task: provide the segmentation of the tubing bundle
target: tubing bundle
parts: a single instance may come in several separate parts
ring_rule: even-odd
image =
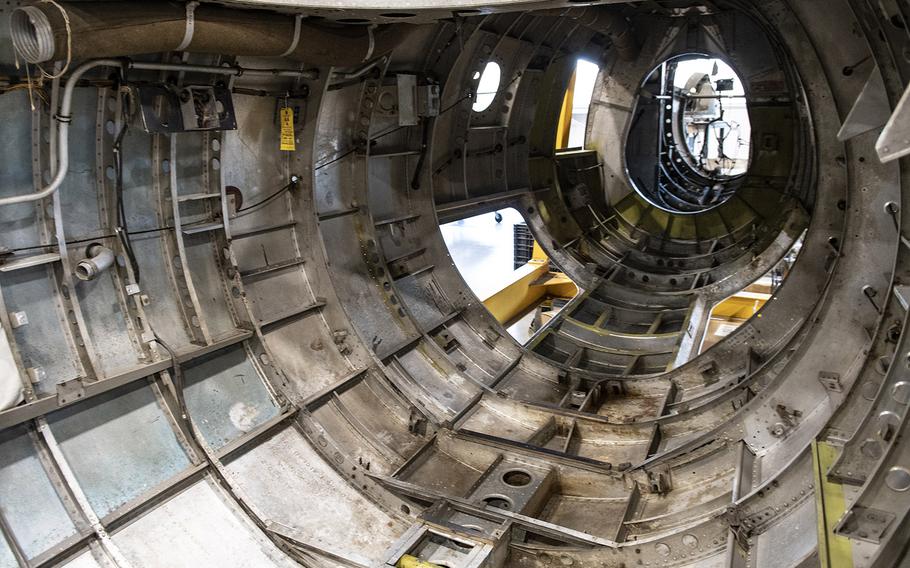
[[[117,57],[169,51],[183,51],[253,56],[286,56],[293,59],[317,62],[321,65],[350,66],[392,49],[402,38],[401,27],[380,26],[376,28],[362,26],[332,27],[314,24],[299,16],[261,10],[235,9],[212,4],[161,2],[132,2],[128,1],[59,3],[46,1],[15,9],[11,18],[11,36],[17,52],[30,64],[58,60],[81,60],[102,57]]]

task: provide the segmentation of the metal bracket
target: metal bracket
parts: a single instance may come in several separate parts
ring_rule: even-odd
[[[436,84],[420,85],[417,90],[417,107],[419,116],[428,117],[438,116],[440,112],[440,98],[439,85]]]
[[[36,384],[45,380],[46,380],[47,376],[46,370],[40,366],[30,367],[26,369],[27,374],[31,383]]]
[[[845,120],[837,136],[838,141],[844,142],[857,136],[883,126],[887,123],[890,115],[890,106],[882,76],[877,64],[872,70],[866,83]]]
[[[418,124],[417,104],[416,100],[417,76],[408,74],[396,74],[398,101],[398,120],[399,126],[412,126]]]
[[[408,429],[410,433],[420,436],[425,436],[427,432],[428,419],[416,407],[412,406],[410,410]]]
[[[446,352],[450,352],[458,346],[458,342],[450,331],[446,330],[441,330],[440,332],[433,336],[435,343]]]
[[[71,403],[84,397],[85,391],[81,379],[74,379],[63,383],[59,383],[56,388],[58,405],[63,405]]]
[[[650,492],[658,494],[665,494],[672,490],[672,482],[670,472],[670,468],[667,466],[663,466],[657,469],[646,471]]]
[[[440,101],[439,86],[435,84],[418,85],[418,76],[411,74],[396,74],[398,98],[398,121],[400,126],[412,126],[419,123],[418,117],[428,117],[437,116],[440,111]]]
[[[898,301],[901,307],[906,311],[910,308],[910,286],[904,285],[895,285],[893,288],[893,293],[895,297]]]
[[[877,141],[875,146],[879,159],[884,163],[891,161],[910,154],[910,87],[908,87],[893,112]]]
[[[482,330],[482,341],[492,349],[495,345],[502,337],[499,332],[490,327],[487,327]]]
[[[843,387],[841,383],[840,376],[838,373],[834,373],[823,371],[819,371],[818,378],[819,382],[828,390],[834,392],[843,392]]]
[[[227,87],[205,85],[177,87],[165,85],[141,85],[136,88],[141,110],[142,123],[145,130],[151,133],[170,133],[174,132],[235,130],[237,126],[231,92]]]
[[[876,509],[855,506],[845,514],[833,531],[837,534],[850,538],[878,544],[882,536],[896,517],[893,513]]]
[[[718,379],[719,370],[716,361],[711,360],[700,366],[697,370],[705,381],[706,386],[716,383]]]
[[[28,317],[26,312],[22,311],[18,311],[14,312],[9,313],[10,326],[14,329],[28,325],[29,322]]]

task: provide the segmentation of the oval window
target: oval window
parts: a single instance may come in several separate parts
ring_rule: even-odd
[[[475,73],[474,80],[479,79],[475,100],[472,106],[472,110],[476,112],[481,112],[489,108],[495,98],[501,79],[501,71],[500,67],[496,62],[490,61],[486,65],[482,73]]]
[[[697,213],[720,206],[736,192],[749,168],[751,145],[751,128],[746,95],[743,82],[733,69],[721,59],[702,55],[687,55],[668,59],[651,72],[642,85],[626,147],[626,160],[630,179],[637,192],[650,203],[671,213]]]

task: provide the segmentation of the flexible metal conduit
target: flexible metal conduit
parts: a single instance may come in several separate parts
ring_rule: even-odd
[[[11,16],[10,23],[10,35],[17,52],[28,62],[35,63],[49,61],[54,57],[55,43],[52,27],[43,12],[34,6],[26,6],[15,10]]]
[[[73,93],[78,82],[86,72],[99,67],[121,67],[129,69],[207,73],[238,76],[245,75],[296,77],[313,79],[315,72],[311,70],[273,69],[252,69],[235,66],[226,67],[214,66],[137,62],[117,59],[98,59],[84,63],[75,69],[66,81],[59,111],[56,116],[59,147],[55,175],[51,182],[38,192],[13,196],[0,199],[0,206],[4,206],[40,200],[50,196],[59,188],[66,176],[69,165],[68,140],[69,126],[72,119],[71,113]]]
[[[209,3],[141,2],[64,2],[58,3],[40,3],[15,9],[11,16],[11,36],[18,53],[31,64],[57,60],[77,61],[102,57],[117,57],[173,51],[249,56],[286,57],[296,60],[319,61],[321,65],[354,66],[390,50],[418,26],[398,24],[393,28],[389,26],[330,26],[309,22],[303,15],[285,14],[263,10],[229,8]]]

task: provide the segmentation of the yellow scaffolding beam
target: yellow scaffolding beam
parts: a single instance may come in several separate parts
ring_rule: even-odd
[[[505,325],[520,317],[547,297],[572,298],[578,293],[578,287],[563,273],[550,271],[549,259],[535,240],[531,261],[515,271],[512,280],[501,289],[484,299],[483,304],[498,321]]]
[[[712,317],[719,317],[743,319],[748,319],[758,312],[770,298],[770,294],[742,291],[728,298],[716,306],[712,312]]]

